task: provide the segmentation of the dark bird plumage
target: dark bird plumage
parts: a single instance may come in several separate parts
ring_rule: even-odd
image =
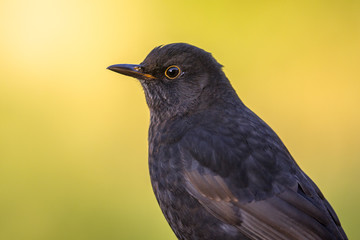
[[[333,209],[312,180],[301,170],[277,135],[270,127],[248,108],[241,101],[222,70],[222,66],[206,51],[184,43],[177,43],[158,47],[152,50],[140,65],[113,65],[108,68],[119,73],[138,78],[143,86],[151,118],[149,133],[149,164],[152,186],[159,204],[166,218],[177,237],[184,240],[207,239],[269,239],[273,240],[288,239],[322,239],[331,240],[347,238]]]

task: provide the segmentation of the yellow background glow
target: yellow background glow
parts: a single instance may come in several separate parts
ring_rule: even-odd
[[[243,101],[260,116],[277,132],[299,164],[319,186],[336,211],[350,239],[360,239],[358,224],[360,195],[359,180],[360,132],[360,1],[188,1],[137,1],[31,0],[1,0],[0,5],[0,225],[0,240],[121,239],[176,239],[158,207],[150,185],[147,163],[147,133],[149,115],[140,84],[135,80],[106,70],[107,66],[119,63],[140,63],[153,47],[172,42],[188,42],[211,52],[218,61],[225,66],[224,70]]]

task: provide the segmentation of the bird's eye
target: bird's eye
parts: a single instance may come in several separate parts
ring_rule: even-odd
[[[174,79],[178,77],[180,75],[181,71],[179,67],[174,65],[172,65],[167,68],[165,72],[165,76],[169,79]]]

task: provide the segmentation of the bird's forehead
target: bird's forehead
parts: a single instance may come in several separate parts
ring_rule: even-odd
[[[184,69],[186,68],[197,69],[200,67],[204,67],[207,69],[221,69],[222,65],[217,62],[212,56],[212,55],[204,50],[188,44],[182,43],[175,43],[162,46],[160,46],[153,49],[144,60],[141,65],[143,65],[148,71],[152,71],[161,68],[165,68],[172,65],[177,65]]]
[[[154,49],[154,50],[150,52],[143,62],[143,64],[149,67],[165,67],[170,65],[179,64],[185,64],[192,61],[192,62],[196,61],[196,56],[194,56],[194,54],[190,52],[185,49],[174,49],[163,47],[161,48],[159,47]]]

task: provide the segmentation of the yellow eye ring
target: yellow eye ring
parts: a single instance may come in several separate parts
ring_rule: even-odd
[[[169,79],[175,79],[180,76],[181,72],[180,68],[178,66],[172,65],[168,67],[165,72],[165,76]]]

